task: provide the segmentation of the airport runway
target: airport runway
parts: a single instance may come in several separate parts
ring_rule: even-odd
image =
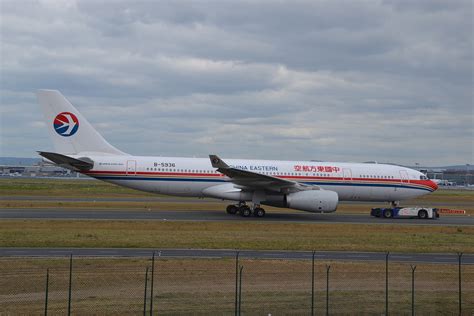
[[[157,257],[164,258],[202,258],[206,259],[229,258],[235,258],[236,254],[236,250],[223,250],[217,249],[213,250],[199,249],[163,249],[123,248],[0,248],[0,257],[66,257],[72,255],[76,257],[151,257],[154,251]],[[388,255],[391,262],[420,263],[458,264],[458,256],[455,254],[427,254],[405,253],[393,253]],[[243,250],[238,252],[240,258],[254,259],[309,260],[312,258],[312,252],[304,251],[265,251]],[[315,260],[326,260],[371,261],[384,261],[386,257],[385,253],[365,252],[324,251],[320,252],[315,252]],[[474,254],[464,254],[462,257],[462,264],[474,265]]]
[[[276,213],[268,212],[264,218],[258,218],[252,217],[244,218],[238,215],[230,215],[222,211],[156,211],[119,209],[115,210],[94,209],[58,208],[51,209],[47,208],[4,208],[0,210],[0,219],[43,219],[66,220],[148,220],[171,221],[191,221],[200,222],[231,221],[277,223],[313,223],[322,224],[345,223],[376,224],[430,225],[449,226],[470,226],[474,225],[474,217],[468,216],[442,216],[435,220],[430,219],[426,220],[414,219],[387,219],[371,217],[370,215],[354,214],[342,214],[335,213],[329,214],[295,213]]]

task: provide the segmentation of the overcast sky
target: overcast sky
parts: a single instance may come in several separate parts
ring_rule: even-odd
[[[1,139],[0,156],[35,157],[35,150],[51,150],[52,146],[34,92],[38,88],[59,89],[113,145],[128,153],[140,155],[205,156],[215,152],[223,157],[272,159],[393,162],[402,164],[439,165],[473,163],[474,139],[473,94],[473,2],[436,0],[411,1],[152,1],[10,1],[1,0]]]

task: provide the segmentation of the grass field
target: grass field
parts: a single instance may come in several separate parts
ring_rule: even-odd
[[[154,310],[157,314],[175,315],[182,314],[205,315],[213,314],[232,315],[234,306],[235,264],[231,259],[162,259],[158,258],[155,265]],[[145,268],[151,264],[149,259],[98,259],[76,258],[73,262],[72,295],[72,314],[120,315],[139,314],[143,309]],[[298,260],[262,260],[240,259],[240,265],[244,266],[242,281],[242,313],[253,315],[282,315],[309,314],[311,303],[311,262]],[[69,271],[67,258],[53,259],[0,259],[0,273],[2,280],[0,291],[0,310],[7,314],[41,314],[44,307],[44,289],[46,268],[50,268],[49,312],[53,314],[66,314]],[[330,264],[329,308],[331,314],[384,314],[385,266],[384,262],[315,262],[315,314],[321,314],[325,311],[326,297],[326,265]],[[416,269],[416,311],[421,314],[457,314],[458,271],[457,266],[445,265],[421,264]],[[389,263],[389,312],[399,315],[411,313],[411,270],[409,264]],[[463,266],[463,310],[467,316],[474,312],[474,266]]]
[[[0,221],[0,246],[5,247],[118,247],[189,248],[241,249],[330,250],[411,252],[474,252],[474,227],[463,227],[384,225],[346,224],[317,224],[246,222],[172,222],[150,221],[111,221],[17,220]]]
[[[282,249],[293,250],[346,250],[369,251],[414,252],[474,252],[474,227],[455,227],[400,225],[332,224],[305,223],[297,224],[253,222],[172,222],[150,221],[109,221],[27,220],[5,220],[0,223],[0,247],[139,247],[172,248]],[[64,208],[70,207],[81,208],[168,210],[223,210],[226,204],[220,201],[212,200],[196,203],[195,199],[179,199],[160,196],[149,194],[93,180],[9,179],[0,179],[0,195],[9,197],[9,200],[0,200],[0,207],[20,207],[33,208],[37,207]],[[421,204],[425,205],[431,202],[466,205],[474,204],[474,194],[470,191],[439,191],[418,200]],[[373,205],[357,204],[341,204],[338,213],[357,213],[366,214]],[[289,212],[298,212],[293,210],[267,208],[268,211]],[[85,201],[66,201],[61,198],[85,198]],[[45,197],[53,197],[58,200],[41,200]],[[133,201],[121,201],[120,198],[133,198]],[[474,212],[473,207],[465,207],[470,212]],[[99,199],[110,198],[112,202]],[[21,199],[28,196],[28,200]]]
[[[11,196],[17,195],[32,196],[46,196],[79,197],[152,197],[157,195],[148,193],[118,186],[101,181],[89,178],[77,179],[72,178],[58,179],[26,178],[0,178],[0,194]]]

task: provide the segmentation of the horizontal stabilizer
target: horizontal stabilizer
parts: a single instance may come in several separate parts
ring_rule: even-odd
[[[39,155],[57,164],[62,167],[63,167],[77,171],[87,171],[93,168],[94,164],[92,160],[86,157],[78,159],[74,158],[64,155],[56,153],[48,152],[41,152],[40,150]]]

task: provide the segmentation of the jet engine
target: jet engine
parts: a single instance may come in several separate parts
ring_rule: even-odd
[[[336,210],[338,203],[338,195],[335,191],[321,190],[308,190],[288,194],[286,198],[287,207],[294,209],[310,212],[333,212]]]

